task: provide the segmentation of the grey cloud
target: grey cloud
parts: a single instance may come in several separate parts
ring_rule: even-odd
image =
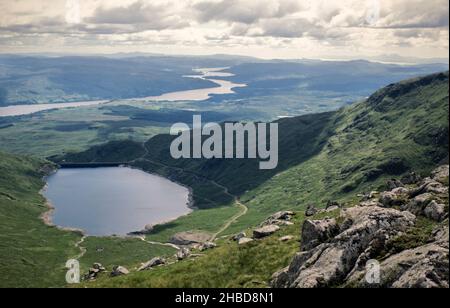
[[[203,1],[194,5],[194,8],[197,12],[197,17],[200,22],[218,21],[235,22],[250,24],[254,23],[263,18],[272,18],[276,17],[280,18],[296,12],[300,10],[301,6],[299,1],[291,0],[282,0],[256,1],[258,2],[242,0],[222,0],[218,2]]]
[[[153,30],[178,29],[187,27],[190,25],[188,21],[184,20],[182,17],[172,13],[170,5],[160,5],[148,3],[142,0],[125,7],[118,7],[107,9],[100,7],[96,9],[93,16],[85,20],[87,23],[105,25],[135,25],[136,31]]]

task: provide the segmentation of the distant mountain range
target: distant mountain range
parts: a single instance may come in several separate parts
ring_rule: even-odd
[[[262,88],[268,91],[327,91],[343,92],[358,95],[367,95],[380,87],[403,79],[449,69],[446,64],[426,64],[402,66],[361,61],[322,61],[300,60],[296,61],[278,60],[267,61],[248,57],[222,55],[206,56],[170,56],[137,54],[120,54],[105,56],[46,56],[0,55],[0,106],[12,105],[77,101],[107,99],[121,99],[154,96],[168,92],[211,87],[215,87],[213,83],[199,79],[183,78],[184,75],[192,74],[192,69],[202,67],[231,67],[230,70],[237,75],[233,80],[249,84],[250,87],[239,89],[237,96],[229,98],[241,98],[257,94]]]

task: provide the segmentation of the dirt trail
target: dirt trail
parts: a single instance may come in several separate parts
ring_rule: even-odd
[[[233,198],[234,202],[237,206],[241,208],[240,212],[229,219],[225,223],[211,238],[211,242],[212,241],[216,240],[218,236],[228,229],[231,225],[237,221],[237,220],[248,213],[248,207],[241,202],[240,203],[239,197],[231,193],[228,188],[214,181],[204,177],[201,177],[205,180],[220,188],[227,195]],[[146,161],[166,168],[173,169],[177,170],[184,173],[190,173],[198,177],[200,177],[199,175],[193,172],[190,172],[178,167],[171,166],[145,158],[149,153],[145,142],[143,146],[145,153],[143,156],[132,161],[131,163],[138,161]],[[171,245],[170,243],[166,245]]]
[[[87,249],[86,248],[81,246],[84,242],[86,240],[87,236],[83,236],[75,245],[75,249],[76,248],[80,250],[80,254],[75,257],[74,260],[79,260],[87,253]]]

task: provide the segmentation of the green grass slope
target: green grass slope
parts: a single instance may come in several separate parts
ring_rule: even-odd
[[[61,231],[53,227],[46,226],[38,217],[47,210],[44,198],[38,193],[44,186],[42,179],[44,172],[40,171],[43,166],[42,162],[26,158],[20,158],[0,153],[0,283],[0,287],[60,287],[65,285],[65,264],[67,260],[77,255],[80,251],[74,247],[80,236],[74,233]]]
[[[216,209],[233,204],[233,199],[224,187],[232,194],[240,197],[250,210],[228,229],[227,234],[261,222],[267,215],[281,209],[303,209],[312,202],[321,208],[329,200],[349,201],[356,193],[382,188],[388,178],[400,176],[412,170],[426,173],[439,164],[448,160],[448,71],[394,84],[378,91],[365,101],[334,112],[302,116],[278,121],[280,128],[280,162],[277,169],[269,171],[259,171],[257,160],[175,160],[170,157],[169,149],[173,136],[159,135],[151,139],[145,144],[148,154],[131,164],[149,172],[157,173],[192,187],[196,204],[201,209]],[[156,229],[154,237],[161,239],[161,231],[165,234],[164,238],[184,228],[208,229],[207,225],[223,225],[223,215],[216,215],[217,220],[201,220],[199,211],[187,217]],[[95,155],[91,157],[85,153],[79,154],[87,161],[97,161]],[[122,161],[131,161],[125,155]]]

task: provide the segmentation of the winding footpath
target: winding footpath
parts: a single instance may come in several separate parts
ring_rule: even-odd
[[[87,249],[86,248],[81,246],[84,242],[86,240],[87,236],[84,235],[75,245],[75,249],[76,248],[80,250],[80,254],[73,258],[74,260],[78,260],[78,261],[87,253]]]
[[[186,171],[182,168],[171,166],[158,162],[146,158],[150,153],[146,145],[146,141],[142,145],[145,153],[140,157],[136,159],[129,162],[130,163],[134,163],[138,161],[146,161],[153,164],[159,165],[165,168],[177,170],[184,173],[189,173],[196,176],[201,178],[220,188],[225,194],[231,197],[234,201],[235,205],[241,209],[240,212],[235,215],[225,222],[225,223],[216,233],[212,235],[210,241],[215,241],[219,235],[226,231],[229,227],[248,212],[248,207],[239,200],[239,197],[231,193],[228,188],[220,184],[215,181],[199,175],[193,172]],[[172,245],[169,243],[165,243],[150,242],[149,243],[157,244]],[[180,247],[174,246],[178,249]]]

